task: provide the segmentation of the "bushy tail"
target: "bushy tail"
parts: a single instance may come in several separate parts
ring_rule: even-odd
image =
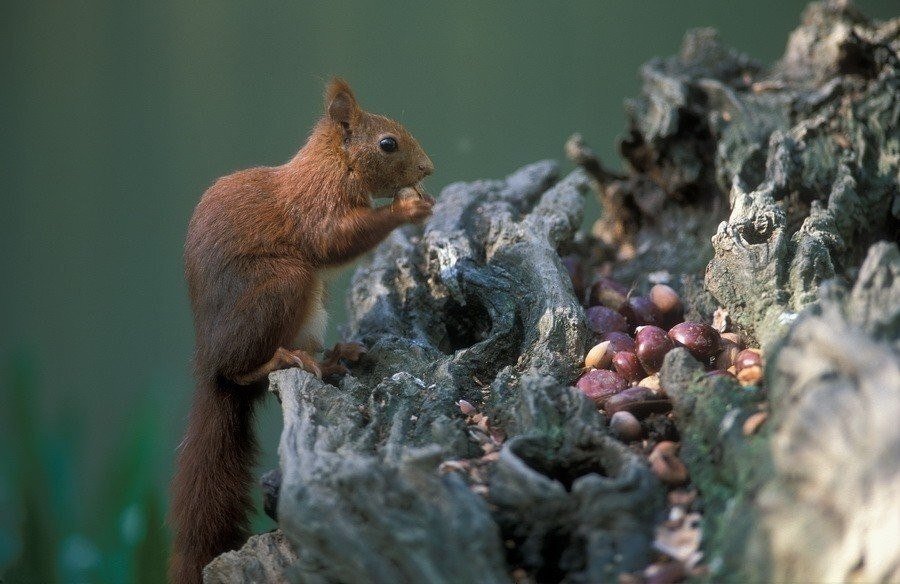
[[[257,449],[252,426],[254,401],[260,393],[251,388],[223,385],[211,376],[198,382],[184,440],[179,448],[172,486],[169,521],[175,535],[169,566],[169,580],[171,584],[190,584],[202,582],[202,568],[217,555],[241,546],[245,541],[248,530],[248,512],[252,506],[250,491],[253,481],[252,471]]]

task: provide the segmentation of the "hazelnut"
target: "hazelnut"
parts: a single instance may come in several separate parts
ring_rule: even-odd
[[[599,276],[591,286],[588,297],[588,302],[590,306],[601,305],[617,311],[627,299],[628,289],[620,283],[608,277]]]
[[[744,348],[743,342],[739,334],[734,332],[725,332],[720,334],[721,340],[727,340],[737,345],[740,349]]]
[[[687,321],[674,326],[670,329],[668,336],[677,344],[684,347],[695,357],[704,362],[716,353],[719,347],[720,336],[718,331],[707,324]]]
[[[635,382],[647,375],[635,353],[628,351],[621,351],[614,354],[612,358],[612,368],[628,381]]]
[[[757,349],[745,349],[740,351],[736,357],[734,364],[738,372],[745,368],[755,366],[762,366],[762,358],[761,351]]]
[[[655,393],[659,393],[661,390],[660,381],[658,373],[653,374],[648,376],[639,381],[637,385],[651,389]]]
[[[584,365],[589,368],[606,368],[610,365],[613,353],[609,349],[610,341],[604,341],[597,344],[589,350],[585,358]]]
[[[673,342],[664,330],[655,326],[649,325],[638,328],[635,338],[635,352],[644,368],[651,373],[658,372],[661,368],[665,354],[675,346]]]
[[[607,399],[628,387],[627,381],[620,375],[613,371],[602,369],[594,369],[582,375],[575,384],[579,390],[596,403],[598,407],[603,406]]]
[[[620,314],[626,317],[627,321],[631,326],[650,325],[659,325],[662,319],[662,315],[659,309],[648,298],[641,296],[634,296],[628,299],[619,309]]]
[[[477,409],[469,402],[461,399],[456,404],[459,408],[462,413],[466,415],[470,415],[476,413]]]
[[[650,301],[664,314],[669,313],[681,307],[682,303],[679,294],[672,288],[665,284],[656,284],[650,289],[649,296]]]
[[[648,388],[638,386],[634,386],[619,392],[605,401],[604,409],[609,416],[621,411],[628,411],[638,418],[644,418],[653,413],[665,413],[671,410],[672,404],[669,398],[656,394]]]
[[[604,306],[594,306],[587,309],[586,314],[588,327],[597,335],[602,335],[616,331],[625,331],[627,326],[626,319],[616,311]]]
[[[726,369],[735,364],[736,358],[740,351],[739,346],[731,340],[723,336],[720,340],[720,346],[719,351],[713,363],[716,369]]]
[[[635,342],[633,338],[626,333],[619,331],[615,331],[602,335],[601,340],[610,342],[609,349],[613,354],[620,351],[630,351],[634,352],[635,348]]]
[[[609,426],[611,433],[624,442],[628,442],[640,439],[643,434],[643,430],[639,421],[634,415],[627,411],[617,411],[610,419]]]
[[[652,472],[664,483],[670,486],[678,486],[687,482],[689,475],[686,467],[677,455],[679,444],[671,441],[663,441],[658,443],[649,456],[649,460]]]

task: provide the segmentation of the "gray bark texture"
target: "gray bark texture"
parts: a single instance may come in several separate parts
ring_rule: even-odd
[[[277,509],[279,531],[252,537],[245,547],[217,558],[205,571],[206,582],[601,582],[640,572],[655,559],[654,528],[664,517],[666,490],[649,470],[645,456],[608,435],[605,416],[572,386],[591,340],[580,299],[558,254],[574,254],[641,292],[661,277],[679,290],[695,320],[709,320],[715,308],[725,308],[733,327],[764,346],[765,383],[747,389],[728,377],[711,377],[683,348],[669,352],[659,378],[673,405],[685,462],[703,501],[704,572],[712,581],[900,581],[900,449],[900,255],[896,243],[900,214],[900,72],[900,19],[873,24],[846,3],[813,3],[807,8],[782,60],[769,70],[722,44],[710,29],[688,32],[679,55],[644,65],[642,94],[628,103],[629,129],[620,147],[628,169],[623,177],[606,171],[580,139],[566,147],[582,168],[559,180],[556,163],[545,161],[524,167],[504,180],[453,184],[444,189],[428,225],[398,230],[356,271],[350,295],[348,338],[367,345],[369,352],[336,387],[295,369],[272,374],[271,385],[284,410],[280,473],[266,476],[267,508]],[[594,187],[605,209],[590,238],[577,232],[588,187]],[[759,432],[748,436],[742,423],[763,408],[770,416]]]

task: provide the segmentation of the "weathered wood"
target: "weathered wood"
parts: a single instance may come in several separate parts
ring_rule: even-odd
[[[347,337],[365,343],[371,351],[337,388],[300,371],[273,374],[272,387],[282,400],[285,424],[280,447],[282,477],[277,508],[281,531],[252,540],[242,551],[218,559],[206,569],[209,582],[255,581],[261,545],[272,547],[282,533],[297,555],[288,569],[283,554],[271,576],[299,582],[504,582],[525,574],[540,581],[594,582],[641,570],[652,557],[651,541],[665,493],[640,456],[609,436],[601,413],[571,386],[589,340],[583,314],[557,252],[579,251],[640,291],[661,273],[684,294],[692,317],[705,320],[720,305],[745,334],[763,342],[767,359],[765,388],[745,389],[723,377],[704,377],[702,367],[683,349],[669,352],[660,377],[674,404],[684,459],[704,500],[704,558],[713,581],[897,579],[900,564],[889,534],[897,533],[900,425],[900,258],[895,241],[900,219],[900,74],[900,20],[872,24],[845,3],[810,4],[781,61],[769,70],[726,46],[709,30],[689,32],[679,55],[645,64],[642,94],[628,104],[629,130],[621,148],[629,170],[624,177],[605,171],[583,142],[571,140],[568,150],[584,168],[557,182],[554,162],[533,163],[503,180],[453,184],[445,189],[427,226],[397,231],[357,270],[350,295]],[[594,229],[603,238],[575,239],[587,185],[598,189],[607,211]],[[743,435],[742,422],[762,406],[771,417],[754,436]],[[474,409],[462,413],[459,399]]]

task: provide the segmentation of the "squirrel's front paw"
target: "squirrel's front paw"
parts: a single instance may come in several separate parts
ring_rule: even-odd
[[[426,198],[412,197],[396,199],[392,204],[394,210],[402,216],[405,221],[417,223],[426,220],[431,216],[434,205],[434,200],[430,197]]]

